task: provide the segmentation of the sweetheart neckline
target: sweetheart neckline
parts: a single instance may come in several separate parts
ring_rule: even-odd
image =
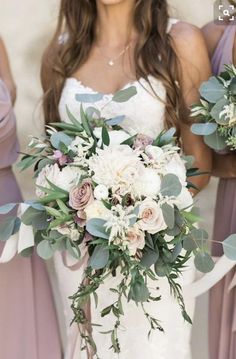
[[[96,94],[99,93],[103,95],[103,96],[112,97],[118,92],[124,90],[129,87],[138,85],[142,82],[140,81],[146,81],[143,77],[138,80],[131,81],[127,83],[118,90],[116,92],[112,93],[113,92],[108,93],[100,92],[91,87],[86,85],[79,79],[73,76],[66,79],[68,80],[65,81],[73,81],[77,83],[85,89],[90,91],[91,92]],[[151,75],[148,75],[147,78],[155,78]]]

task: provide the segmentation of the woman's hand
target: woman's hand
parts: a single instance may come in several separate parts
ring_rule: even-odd
[[[8,57],[7,52],[3,41],[0,37],[0,77],[4,82],[8,89],[11,96],[12,103],[14,104],[16,99],[16,87],[12,74]]]
[[[174,26],[172,28],[171,34],[176,51],[179,60],[181,73],[182,73],[181,90],[182,90],[185,103],[188,108],[193,104],[199,101],[199,88],[203,81],[208,80],[211,74],[211,68],[207,50],[203,36],[200,30],[194,26],[183,22],[179,22]],[[200,190],[208,184],[212,169],[212,151],[204,142],[203,137],[194,135],[191,131],[191,123],[186,124],[184,120],[181,124],[181,138],[185,155],[193,155],[195,159],[194,167],[198,167],[201,172],[206,172],[209,174],[194,177],[189,180]]]

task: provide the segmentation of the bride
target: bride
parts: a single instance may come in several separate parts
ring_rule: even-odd
[[[60,17],[55,35],[43,58],[42,73],[42,81],[44,92],[44,112],[47,123],[58,121],[70,122],[66,110],[66,104],[76,117],[80,119],[80,105],[75,98],[78,93],[93,94],[99,92],[104,94],[102,99],[93,104],[108,118],[117,115],[125,115],[123,126],[127,131],[141,133],[155,138],[164,128],[176,127],[184,152],[195,157],[195,165],[202,171],[211,172],[211,153],[200,137],[191,134],[188,119],[188,107],[198,100],[198,89],[201,83],[210,76],[210,67],[206,48],[199,30],[193,26],[168,18],[167,0],[61,0]],[[168,286],[164,279],[160,279],[159,285],[163,300],[149,306],[149,311],[161,320],[165,333],[156,332],[147,340],[148,324],[139,309],[131,303],[127,304],[125,310],[127,314],[122,323],[120,359],[137,358],[162,359],[171,359],[176,358],[191,359],[190,344],[191,326],[184,322],[177,304],[170,294]],[[59,283],[60,293],[64,306],[64,321],[67,332],[65,359],[91,358],[91,354],[80,351],[80,335],[76,325],[70,326],[70,322],[73,316],[68,297],[76,291],[83,274],[84,263],[72,263],[69,258],[63,260],[60,254],[55,257],[55,267]],[[103,359],[114,358],[115,354],[109,349],[110,338],[100,333],[98,327],[94,327],[93,335],[98,346],[98,357]],[[112,97],[118,90],[127,88],[131,85],[136,86],[137,94],[127,102],[122,104],[112,102]],[[111,299],[108,295],[109,282],[105,284],[99,294],[101,307],[109,306]],[[183,275],[181,285],[189,284],[194,278],[194,269],[188,268]],[[91,306],[92,323],[97,323],[101,321],[99,310],[92,301]],[[195,185],[200,189],[206,185],[209,179],[207,174],[194,179]],[[188,313],[193,316],[194,299],[186,298]],[[112,325],[106,317],[103,324],[109,329]],[[114,285],[116,278],[110,278]]]

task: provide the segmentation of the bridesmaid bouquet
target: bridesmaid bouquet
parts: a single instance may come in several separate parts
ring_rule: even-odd
[[[69,254],[79,261],[83,262],[85,269],[83,282],[78,284],[78,291],[71,297],[74,320],[78,325],[86,348],[91,347],[96,353],[96,346],[88,329],[89,319],[86,314],[86,306],[92,296],[97,304],[99,300],[97,289],[111,276],[117,276],[119,280],[118,285],[110,289],[116,297],[115,301],[101,311],[101,317],[114,314],[115,320],[114,328],[107,332],[111,337],[112,348],[116,353],[120,352],[118,334],[121,318],[124,314],[122,301],[133,301],[141,306],[150,325],[150,330],[163,330],[158,320],[150,315],[147,310],[149,302],[161,300],[161,295],[158,291],[158,278],[167,277],[171,291],[179,303],[185,320],[192,322],[186,312],[181,287],[178,280],[191,255],[195,255],[195,265],[201,272],[207,272],[213,269],[214,263],[209,254],[206,242],[208,234],[194,225],[199,219],[195,212],[192,196],[189,191],[192,185],[188,182],[187,177],[197,175],[197,169],[191,169],[193,158],[182,156],[174,138],[175,129],[161,133],[155,140],[141,134],[131,136],[120,127],[124,117],[120,116],[110,119],[103,119],[95,108],[89,107],[85,112],[81,105],[81,121],[77,120],[67,108],[67,113],[71,123],[55,123],[47,127],[45,139],[33,138],[29,145],[30,153],[23,156],[20,165],[22,170],[34,165],[37,199],[27,203],[27,208],[21,216],[9,217],[1,228],[5,239],[17,233],[21,226],[33,226],[34,242],[24,246],[23,255],[30,255],[35,247],[39,256],[46,260],[52,257],[55,251],[61,251],[62,255]],[[131,88],[114,95],[113,101],[123,101],[135,91]],[[18,204],[9,204],[0,208],[0,214],[7,214]],[[148,286],[148,281],[152,282],[152,292]]]
[[[210,147],[216,150],[223,150],[225,149],[236,150],[236,68],[232,65],[225,65],[225,71],[218,76],[213,76],[206,82],[204,82],[200,88],[201,99],[199,104],[194,105],[192,108],[192,117],[196,117],[200,118],[201,123],[196,123],[192,125],[192,132],[195,134],[204,136],[205,143]]]

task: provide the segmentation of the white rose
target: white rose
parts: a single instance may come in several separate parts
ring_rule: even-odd
[[[86,207],[84,211],[85,211],[86,215],[86,220],[89,221],[89,220],[94,218],[98,218],[106,220],[110,217],[110,211],[105,207],[101,201],[97,200],[95,200],[95,201]]]
[[[60,188],[64,189],[64,190],[69,192],[72,187],[79,181],[81,171],[80,170],[78,167],[70,166],[66,166],[59,172],[58,177],[55,184]]]
[[[161,209],[159,205],[154,201],[150,199],[146,198],[141,204],[139,208],[139,216],[140,220],[138,223],[141,229],[148,232],[148,233],[153,234],[157,233],[167,228],[167,226],[164,220],[163,214]]]
[[[51,182],[55,184],[60,173],[60,170],[58,165],[56,164],[53,165],[46,165],[40,172],[36,180],[36,186],[42,186],[40,187],[50,188],[49,184],[47,181],[47,179]],[[42,197],[43,197],[47,194],[40,189],[36,187],[36,195],[41,198]]]
[[[165,167],[166,173],[175,174],[179,179],[182,185],[186,186],[186,169],[184,163],[179,154],[178,155],[177,153],[173,155],[171,159],[167,164]]]
[[[189,190],[185,187],[183,187],[181,192],[179,196],[177,198],[177,206],[179,209],[183,209],[188,208],[185,210],[190,211],[193,204],[193,198]]]
[[[161,183],[161,179],[160,177],[154,169],[150,168],[143,168],[139,173],[138,179],[136,181],[134,185],[134,187],[136,194],[140,197],[142,196],[149,197],[153,198],[157,196],[160,191]]]
[[[111,130],[110,132],[109,130],[110,144],[111,145],[118,145],[127,140],[130,136],[129,134],[122,130]],[[99,140],[98,145],[100,147],[102,143],[102,127],[96,127],[93,132],[94,132],[95,137]]]
[[[107,199],[109,194],[108,189],[106,186],[101,184],[101,185],[96,186],[94,190],[94,197],[98,200],[103,200],[101,199],[105,200]]]
[[[145,245],[145,234],[137,225],[131,228],[130,228],[127,234],[127,246],[129,250],[131,256],[135,255],[138,249],[143,249]]]
[[[163,152],[162,148],[156,146],[148,145],[145,150],[145,153],[152,159],[157,161],[160,160],[163,155],[164,152]]]

